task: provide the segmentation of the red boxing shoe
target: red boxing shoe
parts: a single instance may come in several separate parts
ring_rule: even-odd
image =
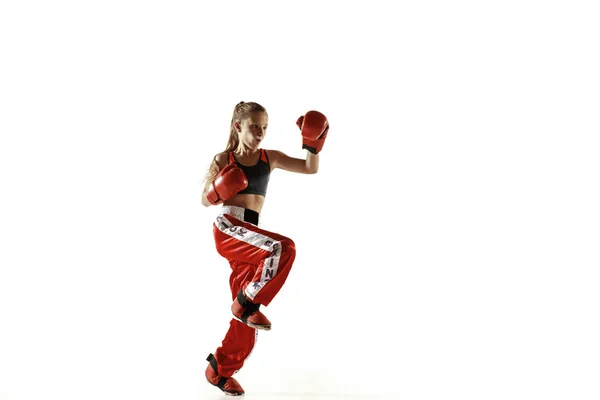
[[[231,308],[233,314],[236,319],[255,329],[266,330],[271,330],[271,323],[263,313],[259,311],[260,304],[251,303],[245,296],[241,290],[234,301]]]
[[[205,374],[207,381],[211,384],[218,387],[220,389],[227,395],[232,396],[239,396],[244,395],[244,390],[235,378],[230,377],[228,378],[218,375],[218,366],[217,362],[212,353],[210,353],[206,360],[209,361]]]

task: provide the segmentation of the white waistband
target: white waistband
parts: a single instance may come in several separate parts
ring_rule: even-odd
[[[244,217],[245,215],[245,211],[246,209],[242,207],[230,205],[224,205],[220,208],[219,215],[228,214],[241,221],[245,221]],[[260,221],[260,215],[259,217],[259,223]]]

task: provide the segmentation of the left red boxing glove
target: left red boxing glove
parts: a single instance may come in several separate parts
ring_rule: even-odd
[[[299,117],[296,123],[299,128],[300,128],[303,139],[302,148],[305,149],[314,154],[318,154],[322,149],[329,130],[329,124],[325,115],[317,111],[312,110],[307,112],[304,116]]]
[[[248,184],[247,178],[243,171],[235,164],[229,164],[222,169],[208,188],[206,195],[207,200],[214,205],[232,199],[238,192],[247,188]]]

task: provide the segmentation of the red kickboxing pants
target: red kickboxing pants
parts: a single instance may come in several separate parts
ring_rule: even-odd
[[[213,231],[216,248],[219,254],[228,260],[231,268],[230,285],[233,301],[241,289],[251,302],[267,306],[279,291],[285,282],[295,258],[295,245],[292,240],[284,236],[258,228],[258,213],[255,220],[249,217],[249,210],[234,206],[223,206],[213,225]],[[224,377],[230,377],[241,368],[253,349],[256,339],[256,330],[237,320],[232,318],[228,332],[214,355],[219,367],[218,374]],[[251,219],[253,223],[246,221]]]

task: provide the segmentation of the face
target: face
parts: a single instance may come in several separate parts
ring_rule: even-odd
[[[253,148],[257,148],[266,135],[266,131],[268,124],[268,116],[266,112],[254,112],[247,118],[241,121],[235,123],[236,130],[238,131],[240,142],[249,147]]]

